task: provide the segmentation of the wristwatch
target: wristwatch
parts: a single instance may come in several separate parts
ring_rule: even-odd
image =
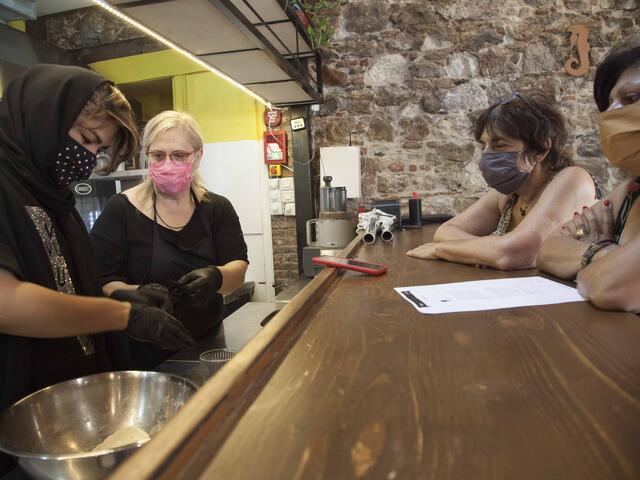
[[[617,243],[613,240],[609,239],[605,239],[595,243],[590,244],[583,254],[581,260],[581,265],[583,269],[590,264],[594,256],[602,249],[612,244]]]

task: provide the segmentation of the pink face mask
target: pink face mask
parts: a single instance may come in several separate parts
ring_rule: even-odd
[[[175,162],[169,159],[162,162],[153,162],[149,164],[149,174],[152,181],[159,190],[165,194],[174,195],[181,192],[191,184],[193,176],[191,163],[187,162]]]

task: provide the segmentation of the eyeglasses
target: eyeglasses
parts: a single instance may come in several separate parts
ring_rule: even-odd
[[[529,106],[536,113],[540,114],[539,109],[534,106],[526,97],[517,91],[514,91],[510,96],[506,96],[498,100],[496,104],[499,105],[505,105],[511,102],[517,98],[521,100]]]
[[[196,151],[187,152],[183,151],[174,151],[169,153],[162,151],[153,150],[145,153],[151,162],[163,162],[167,156],[174,162],[183,163],[189,160],[189,159]]]

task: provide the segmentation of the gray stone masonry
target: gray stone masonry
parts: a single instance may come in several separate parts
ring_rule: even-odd
[[[476,165],[481,151],[473,138],[473,121],[482,109],[513,90],[534,86],[554,93],[566,116],[571,138],[569,148],[576,163],[591,171],[606,191],[620,180],[619,172],[607,166],[599,147],[595,105],[592,94],[595,67],[612,45],[629,34],[639,32],[640,14],[637,0],[350,0],[331,16],[336,29],[331,48],[324,51],[325,102],[314,118],[314,147],[347,145],[351,131],[354,144],[361,145],[363,154],[363,199],[409,197],[412,191],[418,191],[428,213],[458,213],[487,190]],[[571,77],[564,70],[564,62],[572,54],[567,26],[578,23],[588,25],[592,67],[584,77]]]

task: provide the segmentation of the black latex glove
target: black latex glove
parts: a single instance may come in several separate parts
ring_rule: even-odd
[[[188,301],[198,307],[203,307],[212,302],[216,293],[220,288],[223,281],[223,277],[221,271],[216,266],[210,266],[191,271],[179,279],[175,284],[179,289],[180,298]]]
[[[173,313],[173,303],[168,289],[163,285],[156,283],[151,283],[145,284],[139,286],[137,290],[138,292],[149,296],[156,299],[154,306],[161,308],[167,312],[171,314]],[[160,298],[162,299],[162,303],[160,305]]]
[[[166,350],[178,350],[195,345],[195,342],[187,330],[182,323],[161,309],[141,303],[132,303],[128,324],[126,331],[130,337],[137,340],[154,344]]]
[[[129,289],[122,289],[114,291],[111,295],[111,298],[121,301],[143,304],[160,308],[171,314],[173,313],[173,305],[167,289],[163,286],[159,284],[149,284],[147,285],[142,285],[135,290]]]

